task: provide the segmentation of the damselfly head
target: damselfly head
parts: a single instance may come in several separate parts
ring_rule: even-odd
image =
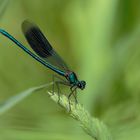
[[[82,91],[85,87],[86,85],[86,82],[84,81],[79,81],[77,85],[77,87],[81,89]]]

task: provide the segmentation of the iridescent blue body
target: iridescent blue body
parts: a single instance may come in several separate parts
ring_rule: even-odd
[[[24,51],[31,56],[36,60],[42,64],[55,72],[60,75],[66,78],[67,80],[66,85],[70,86],[71,87],[72,93],[70,93],[70,95],[78,88],[82,89],[82,90],[84,89],[86,84],[85,81],[79,81],[76,75],[73,71],[70,71],[65,63],[61,58],[55,51],[51,46],[48,41],[37,26],[28,21],[24,21],[22,25],[23,32],[28,42],[32,48],[37,54],[37,56],[28,49],[12,36],[9,33],[2,29],[0,29],[0,33],[8,38],[12,41]],[[75,89],[72,90],[72,88],[73,88]]]
[[[65,76],[65,72],[62,71],[54,67],[50,64],[43,60],[39,57],[33,53],[28,49],[24,46],[12,36],[7,32],[5,30],[1,29],[0,28],[0,33],[7,37],[8,38],[21,48],[21,49],[27,53],[42,64],[47,67],[54,71],[60,75]]]

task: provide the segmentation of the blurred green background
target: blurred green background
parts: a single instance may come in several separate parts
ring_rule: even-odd
[[[90,0],[35,0],[16,0],[12,1],[4,0],[0,0],[0,28],[4,29],[14,36],[18,40],[28,47],[28,45],[21,31],[21,24],[24,19],[29,19],[37,24],[41,29],[53,46],[65,60],[72,70],[76,72],[80,80],[84,79],[87,83],[85,91],[78,90],[78,99],[93,116],[98,118],[106,123],[115,140],[139,140],[140,136],[140,82],[140,0],[100,0],[96,1]],[[11,109],[11,110],[0,116],[0,140],[86,140],[91,140],[90,136],[87,136],[79,126],[79,123],[69,117],[62,108],[58,107],[48,96],[46,90],[38,93],[34,94]],[[53,72],[47,69],[34,60],[6,38],[0,35],[0,102],[5,100],[28,88],[51,82]]]

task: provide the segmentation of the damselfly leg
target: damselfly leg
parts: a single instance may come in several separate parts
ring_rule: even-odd
[[[60,89],[60,85],[64,85],[69,86],[71,85],[67,82],[69,81],[66,81],[62,78],[56,75],[53,75],[53,84],[52,91],[54,95],[55,89],[55,85],[56,85],[58,97],[58,104],[60,101],[60,91],[61,93]]]
[[[73,95],[73,96],[77,105],[78,102],[77,97],[77,89],[76,91],[77,87],[75,86],[73,86],[70,88],[71,92],[68,96],[69,104],[69,105],[71,111],[70,100],[71,96]]]

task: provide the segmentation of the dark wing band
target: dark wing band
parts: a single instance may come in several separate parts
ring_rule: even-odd
[[[62,59],[56,52],[52,47],[49,42],[38,27],[34,24],[30,22],[27,20],[25,20],[22,24],[22,30],[28,42],[33,50],[44,60],[58,68],[64,70],[68,70],[68,68],[66,64]]]

